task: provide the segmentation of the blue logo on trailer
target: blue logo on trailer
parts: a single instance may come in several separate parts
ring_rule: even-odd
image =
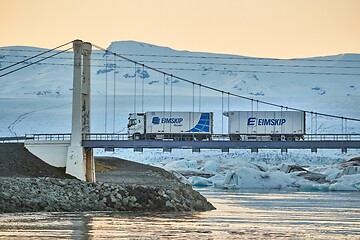
[[[161,121],[161,123],[170,123],[177,124],[181,124],[183,120],[183,118],[162,118]]]
[[[249,119],[248,117],[247,125],[252,127],[255,126],[281,126],[285,124],[286,120],[287,119],[258,119],[254,117],[250,117]]]
[[[157,125],[160,123],[160,118],[158,117],[153,117],[152,122],[152,124]]]
[[[207,133],[210,132],[210,113],[201,113],[200,119],[199,120],[196,126],[191,129],[185,132],[191,132],[195,133],[199,132],[203,132]]]
[[[251,117],[247,119],[249,120],[248,121],[247,125],[250,126],[256,126],[256,118],[252,117]]]
[[[183,121],[183,118],[164,118],[156,117],[156,116],[152,118],[152,124],[157,125],[161,123],[164,124],[174,124],[174,126],[181,126]]]

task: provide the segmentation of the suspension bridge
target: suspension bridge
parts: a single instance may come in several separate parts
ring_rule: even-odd
[[[117,148],[130,148],[140,152],[147,148],[163,149],[164,152],[170,152],[174,149],[190,149],[194,152],[199,152],[203,149],[218,149],[225,153],[232,149],[249,149],[253,152],[257,152],[261,149],[279,149],[284,153],[291,149],[308,149],[315,153],[319,149],[340,149],[344,154],[349,149],[360,149],[360,133],[348,133],[348,124],[359,124],[360,119],[349,117],[340,116],[282,105],[249,97],[234,93],[170,73],[163,68],[156,68],[142,62],[136,61],[128,57],[93,44],[76,40],[40,53],[0,69],[0,78],[21,70],[34,64],[40,64],[46,60],[68,52],[72,49],[74,54],[73,63],[73,91],[72,114],[72,126],[71,133],[55,133],[28,134],[22,137],[5,137],[0,138],[3,142],[24,141],[27,148],[36,155],[52,165],[59,166],[66,166],[68,173],[80,179],[95,181],[93,153],[93,148],[102,148],[109,152]],[[205,138],[199,139],[194,133],[178,134],[176,138],[164,137],[163,130],[159,132],[159,138],[136,137],[126,132],[115,132],[115,100],[113,105],[112,114],[110,108],[110,100],[108,94],[110,86],[108,75],[113,74],[113,95],[115,99],[115,80],[119,65],[128,68],[133,68],[134,73],[131,77],[134,86],[133,99],[134,104],[133,113],[145,113],[145,86],[144,82],[146,70],[157,73],[163,79],[162,88],[158,89],[157,95],[162,98],[162,109],[158,112],[175,112],[174,99],[177,94],[173,85],[175,81],[184,83],[190,99],[188,113],[201,112],[203,93],[209,91],[218,94],[221,105],[221,113],[232,111],[231,99],[239,99],[249,103],[251,112],[258,112],[259,105],[270,107],[280,112],[293,111],[304,113],[309,123],[304,129],[301,138],[287,138],[281,131],[276,133],[280,138],[269,137],[249,138],[240,138],[234,139],[229,132],[224,131],[224,115],[221,116],[221,132],[208,132]],[[105,133],[92,133],[90,127],[91,120],[90,103],[91,76],[90,72],[92,55],[92,47],[100,50],[105,58],[105,69],[106,79],[104,84],[106,85],[104,124]],[[318,121],[319,117],[338,120],[341,132],[336,133],[318,132]],[[111,115],[112,115],[113,133],[108,131]],[[74,44],[64,50],[57,50],[70,44]],[[251,132],[247,135],[258,135]],[[330,72],[322,74],[335,74]],[[154,109],[146,109],[150,112]]]

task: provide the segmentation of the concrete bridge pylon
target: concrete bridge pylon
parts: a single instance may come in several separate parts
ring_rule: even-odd
[[[72,125],[70,146],[68,146],[66,164],[66,173],[67,173],[81,180],[85,180],[91,182],[95,182],[95,167],[93,155],[93,150],[90,148],[86,148],[82,147],[82,137],[84,133],[90,133],[90,65],[92,45],[89,43],[78,40],[73,41],[74,60],[73,81],[72,119]]]

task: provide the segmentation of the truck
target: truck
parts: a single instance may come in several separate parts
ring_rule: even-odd
[[[186,141],[193,140],[210,140],[213,133],[213,112],[180,112],[158,111],[151,111],[153,112],[137,113],[130,113],[128,119],[128,135],[129,139],[147,139],[170,140],[182,140]]]
[[[304,139],[305,131],[305,113],[301,111],[231,111],[227,112],[222,112],[224,116],[228,117],[228,132],[230,140],[257,141],[291,141]]]

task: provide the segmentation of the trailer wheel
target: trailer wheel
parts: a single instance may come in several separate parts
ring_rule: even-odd
[[[230,138],[231,141],[241,141],[241,136],[239,135],[231,135]]]
[[[277,136],[272,136],[271,139],[273,141],[279,141],[281,139]]]
[[[293,141],[296,139],[292,136],[287,136],[286,139],[286,141]]]

